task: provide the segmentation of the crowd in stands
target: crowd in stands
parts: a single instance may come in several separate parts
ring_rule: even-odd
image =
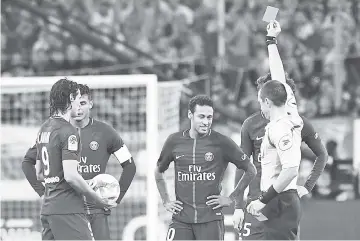
[[[337,75],[342,87],[340,114],[360,114],[360,106],[360,59],[360,0],[267,0],[225,0],[225,29],[220,29],[217,19],[219,0],[35,0],[26,2],[49,18],[52,23],[50,25],[27,7],[19,7],[15,0],[3,4],[1,14],[2,76],[19,76],[109,74],[123,74],[140,73],[139,66],[162,67],[158,70],[169,80],[186,79],[188,84],[182,100],[186,103],[189,95],[205,92],[207,80],[211,79],[212,83],[211,90],[218,106],[221,111],[217,119],[227,125],[229,121],[241,122],[250,114],[258,109],[255,80],[268,72],[267,50],[264,39],[266,23],[261,20],[267,4],[280,9],[277,19],[281,24],[282,30],[278,43],[285,69],[297,84],[300,111],[309,117],[328,116],[340,112],[335,110],[335,98],[337,91],[334,79],[334,69],[340,70]],[[73,28],[65,29],[57,25],[59,23],[69,23]],[[223,37],[225,49],[221,48],[219,35]],[[100,45],[95,41],[97,37],[101,40]],[[223,56],[219,62],[219,53]]]

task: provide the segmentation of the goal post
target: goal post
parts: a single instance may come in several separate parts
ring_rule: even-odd
[[[116,129],[129,147],[137,165],[137,174],[122,203],[113,211],[109,218],[111,235],[113,239],[135,239],[158,240],[165,237],[159,237],[159,224],[164,222],[160,218],[162,212],[159,208],[160,199],[154,177],[154,171],[160,149],[168,135],[179,130],[179,112],[180,96],[182,84],[176,81],[166,82],[158,82],[156,75],[103,75],[99,76],[72,76],[67,78],[90,87],[94,101],[94,106],[92,114],[96,119],[107,122]],[[21,219],[30,219],[38,216],[40,201],[36,194],[25,180],[21,168],[21,162],[25,153],[32,143],[40,126],[49,115],[48,104],[48,98],[51,86],[62,77],[56,76],[49,77],[7,77],[1,78],[1,99],[2,111],[1,122],[2,126],[1,131],[2,138],[1,145],[1,162],[2,196],[1,223],[2,227],[11,220]],[[122,171],[117,162],[111,159],[108,165],[107,172],[118,178]],[[141,228],[129,233],[128,222],[140,227],[146,226],[146,231]],[[39,231],[39,220],[33,220],[33,230]],[[24,192],[10,192],[16,188],[24,190]]]

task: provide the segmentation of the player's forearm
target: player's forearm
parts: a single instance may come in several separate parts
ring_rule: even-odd
[[[235,179],[235,188],[239,183],[239,182],[243,176],[245,172],[243,171],[245,170],[237,169],[236,168]],[[244,207],[245,206],[244,199],[245,198],[236,198],[235,201],[235,207],[236,209],[240,209]],[[244,197],[244,191],[240,191],[239,193],[239,197]]]
[[[284,84],[286,83],[284,67],[276,44],[269,44],[267,48],[268,48],[269,60],[269,65],[270,69],[271,77],[273,80],[277,80],[283,83]]]
[[[314,164],[310,174],[304,186],[309,192],[310,193],[315,185],[317,181],[324,169],[326,165],[328,159],[328,155],[329,154],[325,153],[324,154],[317,157]]]
[[[273,187],[277,193],[279,193],[283,191],[298,174],[298,167],[291,167],[287,168],[283,168],[280,173],[278,177],[275,181],[273,185]]]
[[[120,189],[120,193],[119,197],[116,202],[119,203],[121,202],[131,184],[134,177],[136,173],[136,167],[135,162],[134,162],[131,157],[131,162],[129,161],[122,163],[123,171],[119,181]]]
[[[95,192],[88,184],[79,173],[71,173],[73,174],[69,174],[65,175],[65,179],[72,188],[73,188],[79,193],[87,198],[88,198],[96,202],[98,200],[98,196]]]
[[[155,173],[155,178],[158,190],[161,197],[163,203],[166,203],[170,201],[170,200],[166,184],[165,180],[162,173],[159,172],[158,168],[156,168]]]
[[[256,174],[256,169],[254,165],[250,162],[249,161],[247,169],[244,174],[238,182],[234,190],[230,195],[230,197],[235,203],[237,207],[235,208],[243,208],[244,204],[244,192],[247,187],[254,178],[255,178]]]
[[[44,195],[45,189],[40,180],[39,182],[37,179],[35,167],[33,164],[25,160],[23,160],[22,165],[22,169],[25,176],[28,181],[35,192],[37,192],[40,197]]]

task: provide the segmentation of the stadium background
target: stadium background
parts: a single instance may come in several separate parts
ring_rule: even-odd
[[[295,79],[298,89],[297,93],[301,112],[311,120],[329,150],[330,160],[312,195],[312,199],[306,203],[302,228],[303,239],[359,239],[359,227],[359,156],[357,137],[360,133],[357,120],[360,110],[360,0],[315,0],[291,1],[237,0],[231,1],[195,0],[35,0],[28,1],[12,0],[1,2],[1,77],[88,75],[101,81],[101,75],[157,74],[159,82],[159,103],[161,139],[174,128],[185,128],[188,124],[186,117],[186,103],[191,96],[201,93],[210,94],[217,104],[214,128],[238,141],[241,123],[258,108],[254,83],[256,78],[268,72],[267,53],[264,41],[264,30],[266,25],[261,19],[267,5],[280,8],[277,19],[282,25],[283,31],[279,38],[279,47],[286,71]],[[21,169],[21,161],[38,127],[48,114],[45,91],[24,91],[20,90],[15,93],[2,93],[1,120],[1,180],[2,184],[1,221],[1,235],[3,239],[33,234],[37,238],[40,227],[38,216],[40,202],[26,181]],[[94,91],[95,102],[94,116],[113,125],[129,145],[136,158],[138,173],[124,201],[111,216],[112,238],[121,239],[129,222],[146,214],[146,157],[144,153],[145,111],[145,93],[143,88],[109,88]],[[301,180],[306,177],[314,159],[312,154],[304,145]],[[233,171],[230,167],[225,184],[225,193],[232,189]],[[116,163],[110,162],[109,172],[116,176],[122,172]],[[144,228],[140,228],[134,235],[136,239],[144,239]],[[228,239],[232,238],[232,228],[228,226]],[[160,210],[160,216],[164,216],[164,210]]]

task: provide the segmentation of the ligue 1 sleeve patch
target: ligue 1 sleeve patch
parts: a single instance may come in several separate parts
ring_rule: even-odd
[[[78,149],[78,144],[77,137],[74,135],[70,135],[68,138],[68,150],[73,151],[77,151]]]
[[[291,135],[287,134],[280,138],[278,145],[278,146],[281,151],[285,151],[291,148],[293,144],[293,140]]]

